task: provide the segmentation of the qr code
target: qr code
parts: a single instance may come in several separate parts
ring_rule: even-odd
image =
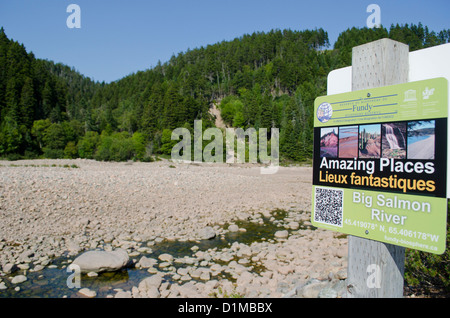
[[[344,191],[339,189],[333,189],[317,187],[315,189],[315,198],[314,221],[331,225],[342,227],[343,223],[343,203]]]

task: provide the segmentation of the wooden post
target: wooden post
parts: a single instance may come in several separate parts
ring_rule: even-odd
[[[349,236],[348,257],[347,297],[354,298],[396,298],[403,297],[405,251],[404,247],[397,246],[353,236]],[[353,48],[352,57],[352,91],[399,84],[408,82],[409,64],[409,46],[389,39],[383,39]]]

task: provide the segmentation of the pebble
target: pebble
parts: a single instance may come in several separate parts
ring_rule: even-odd
[[[27,281],[27,277],[23,275],[18,275],[14,277],[13,277],[11,281],[12,284],[19,284],[24,282]]]
[[[42,270],[46,267],[45,266],[38,264],[39,265],[35,265],[32,271],[35,272],[37,272]]]
[[[157,260],[156,259],[143,256],[142,256],[138,263],[136,265],[137,268],[150,268],[157,264]]]
[[[165,253],[160,255],[159,254],[158,259],[164,262],[168,262],[169,263],[173,262],[173,256],[167,253]]]
[[[169,262],[163,262],[158,265],[160,268],[166,268],[171,266],[172,264]]]
[[[96,291],[91,290],[87,288],[83,288],[79,290],[78,289],[78,293],[84,296],[89,298],[93,298],[97,296],[97,295]]]
[[[130,291],[126,291],[120,290],[122,291],[118,291],[114,297],[115,298],[132,298],[132,293]]]
[[[299,225],[300,226],[298,222],[293,221],[287,224],[288,228],[292,229],[290,230],[295,230],[299,229]]]
[[[192,279],[190,275],[184,275],[182,276],[181,276],[180,280],[183,281],[190,281]]]
[[[18,264],[17,267],[22,270],[28,270],[30,267],[30,265],[28,264]]]
[[[201,279],[199,280],[209,281],[211,277],[211,276],[210,272],[202,272],[199,278]]]
[[[283,231],[278,231],[274,234],[275,238],[282,239],[284,239],[288,237],[289,236],[289,232],[286,230],[281,230]]]

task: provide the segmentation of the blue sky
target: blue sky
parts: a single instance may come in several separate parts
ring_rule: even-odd
[[[389,26],[393,23],[408,24],[421,22],[432,30],[450,29],[450,20],[447,15],[450,10],[450,1],[446,0],[346,0],[342,1],[322,0],[303,1],[299,0],[166,0],[162,1],[140,0],[0,0],[0,26],[4,27],[8,37],[24,44],[28,51],[32,51],[36,57],[63,63],[96,80],[110,82],[135,72],[153,67],[160,61],[165,63],[173,54],[226,40],[231,40],[244,34],[275,29],[286,29],[299,30],[321,28],[328,32],[332,46],[339,33],[351,27],[365,27],[368,15],[366,9],[368,5],[374,3],[381,7],[381,21],[384,26]],[[81,7],[81,29],[69,29],[65,21],[70,14],[65,11],[71,2]]]

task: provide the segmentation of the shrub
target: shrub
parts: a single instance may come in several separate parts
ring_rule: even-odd
[[[132,137],[134,152],[136,159],[141,160],[143,160],[146,155],[146,138],[144,134],[137,132],[135,132]]]
[[[94,156],[94,159],[101,161],[124,161],[133,158],[134,152],[134,147],[132,138],[130,138],[128,132],[122,132],[118,133],[113,133],[112,135],[102,134],[100,139],[100,143]]]
[[[95,152],[100,141],[100,137],[97,132],[94,132],[90,131],[85,134],[85,136],[78,141],[78,153],[81,158],[89,159],[93,159],[94,157]]]
[[[64,157],[68,159],[73,159],[77,158],[78,153],[78,149],[75,143],[76,142],[71,141],[69,142],[68,142],[64,150]]]
[[[43,151],[44,158],[53,159],[59,159],[64,157],[64,150],[60,149],[55,149],[47,147],[45,147],[44,146]]]
[[[179,142],[175,140],[171,140],[172,130],[166,129],[164,129],[162,133],[161,142],[162,144],[160,150],[161,154],[170,155],[171,155],[172,148]]]

